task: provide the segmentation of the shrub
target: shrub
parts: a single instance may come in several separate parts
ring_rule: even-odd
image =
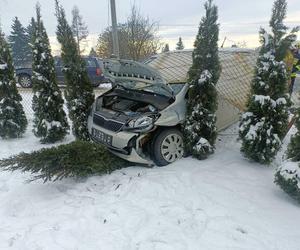
[[[285,192],[295,199],[300,203],[300,165],[299,167],[300,156],[300,109],[298,109],[296,119],[296,123],[297,133],[293,136],[292,136],[290,144],[288,145],[287,156],[288,161],[282,164],[278,169],[275,175],[275,183],[281,187]]]
[[[285,192],[300,203],[300,170],[299,166],[297,162],[287,162],[281,166],[278,170],[275,175],[275,183],[281,187]]]

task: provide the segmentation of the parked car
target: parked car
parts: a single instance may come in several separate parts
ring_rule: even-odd
[[[82,57],[85,61],[88,74],[89,77],[91,82],[94,87],[98,87],[104,80],[104,76],[102,72],[103,66],[102,60],[98,58],[94,57]],[[16,70],[16,74],[18,79],[18,83],[24,88],[28,88],[32,87],[32,79],[31,81],[32,73],[32,68],[30,67],[25,67],[21,68],[17,68]],[[64,85],[64,76],[63,71],[64,65],[63,67],[62,61],[60,57],[56,57],[54,58],[55,64],[55,68],[57,79],[58,84],[60,85]]]
[[[183,137],[181,130],[181,126],[184,122],[186,109],[186,100],[188,88],[187,84],[168,85],[156,71],[148,66],[136,62],[125,60],[106,60],[104,63],[104,75],[113,82],[113,88],[96,99],[91,109],[88,121],[88,126],[91,137],[95,142],[103,144],[108,148],[116,155],[131,162],[150,165],[154,162],[159,166],[163,166],[182,158],[184,154]]]

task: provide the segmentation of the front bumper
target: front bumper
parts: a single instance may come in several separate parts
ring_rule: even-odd
[[[142,155],[138,153],[140,151],[139,144],[139,140],[143,137],[137,133],[123,131],[115,132],[108,130],[93,123],[93,118],[89,115],[88,127],[89,133],[93,141],[97,143],[100,143],[109,149],[112,153],[121,158],[130,162],[148,165],[153,165],[153,162]],[[100,142],[92,136],[92,129],[94,128],[106,134],[107,135],[112,136],[112,140],[111,145],[104,144]]]

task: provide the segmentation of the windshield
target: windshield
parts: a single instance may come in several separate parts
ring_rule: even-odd
[[[118,82],[115,84],[120,85],[128,89],[144,91],[161,95],[169,97],[171,97],[173,96],[172,89],[169,88],[169,87],[162,83],[162,84],[155,83],[151,84],[143,82],[133,81],[121,81],[123,82]]]

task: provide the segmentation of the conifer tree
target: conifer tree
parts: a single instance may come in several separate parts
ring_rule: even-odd
[[[262,44],[259,57],[256,64],[255,76],[252,83],[252,92],[247,105],[247,111],[243,114],[240,124],[240,137],[242,140],[242,145],[241,152],[248,158],[260,163],[267,164],[271,162],[280,148],[282,140],[286,132],[288,121],[288,109],[290,102],[289,96],[287,94],[287,81],[288,77],[286,71],[286,67],[283,60],[290,45],[296,38],[295,33],[297,29],[292,30],[290,34],[286,36],[288,28],[283,23],[286,16],[287,4],[285,0],[276,0],[274,4],[270,24],[272,30],[272,34],[268,34],[264,29],[260,29],[260,39]]]
[[[295,162],[300,162],[300,109],[298,109],[297,112],[296,116],[296,120],[295,124],[297,129],[297,133],[293,136],[292,137],[289,145],[288,146],[287,155],[287,159],[289,159]],[[299,177],[300,179],[300,176]]]
[[[26,41],[30,48],[32,48],[33,41],[34,35],[35,21],[33,17],[32,17],[30,22],[28,26],[26,28],[26,37],[27,41]],[[32,50],[30,54],[29,52],[28,59],[28,63],[32,64],[33,59],[32,54]]]
[[[168,42],[166,45],[165,43],[165,47],[164,45],[162,52],[165,53],[170,51]]]
[[[21,23],[17,17],[15,17],[14,21],[13,19],[12,31],[9,37],[9,41],[12,51],[13,61],[15,66],[19,67],[20,66],[25,66],[29,63],[31,62],[31,49],[28,43],[27,35],[26,34],[26,30]]]
[[[71,28],[66,19],[65,11],[64,10],[57,0],[56,1],[56,16],[58,21],[57,32],[56,32],[58,41],[61,45],[61,55],[64,66],[65,64],[64,72],[66,87],[65,95],[69,112],[69,117],[73,123],[72,130],[76,138],[82,140],[89,140],[89,136],[87,124],[89,110],[94,100],[93,89],[87,74],[85,62],[81,57]]]
[[[7,43],[0,27],[0,138],[17,138],[22,136],[26,129],[27,125],[27,120],[21,103],[22,99],[21,95],[19,94],[16,86],[14,69],[11,54],[8,43]]]
[[[36,23],[35,24],[35,19],[32,17],[30,22],[28,26],[26,28],[27,42],[32,49],[32,46],[34,35]]]
[[[199,29],[194,46],[193,57],[193,64],[189,71],[189,78],[190,86],[189,97],[187,107],[187,115],[184,129],[185,139],[185,146],[187,153],[191,153],[193,157],[200,159],[204,159],[214,152],[214,147],[217,134],[216,123],[216,117],[215,113],[217,109],[217,93],[215,85],[217,84],[220,74],[221,68],[218,53],[219,25],[218,22],[218,10],[212,0],[208,0],[205,4],[205,15],[201,20]]]
[[[34,35],[35,28],[36,22],[35,24],[35,19],[32,17],[30,21],[30,22],[26,28],[27,39],[29,42],[33,40],[32,39]]]
[[[184,49],[184,45],[182,41],[182,39],[183,38],[179,37],[179,40],[177,44],[176,50],[183,50]]]
[[[288,160],[281,165],[276,172],[275,177],[275,183],[280,186],[283,190],[300,203],[300,164],[299,166],[300,158],[300,110],[299,108],[297,113],[296,124],[297,132],[291,139],[291,141],[288,147],[287,154],[287,158]]]
[[[34,125],[33,131],[35,136],[39,137],[42,143],[53,143],[62,140],[68,132],[69,128],[66,115],[63,109],[63,105],[64,101],[60,90],[57,85],[54,64],[54,60],[51,54],[51,51],[48,36],[44,27],[40,12],[40,6],[37,4],[36,9],[37,17],[34,28],[32,50],[33,48],[33,75],[32,80],[34,93],[32,106],[34,113]]]
[[[94,48],[91,48],[89,55],[89,56],[93,57],[97,57],[97,53]]]
[[[74,35],[75,39],[77,43],[78,50],[81,54],[84,50],[85,49],[81,50],[81,43],[86,40],[89,34],[87,25],[84,22],[82,17],[79,12],[79,10],[77,6],[74,6],[73,10],[72,11],[72,31]]]

